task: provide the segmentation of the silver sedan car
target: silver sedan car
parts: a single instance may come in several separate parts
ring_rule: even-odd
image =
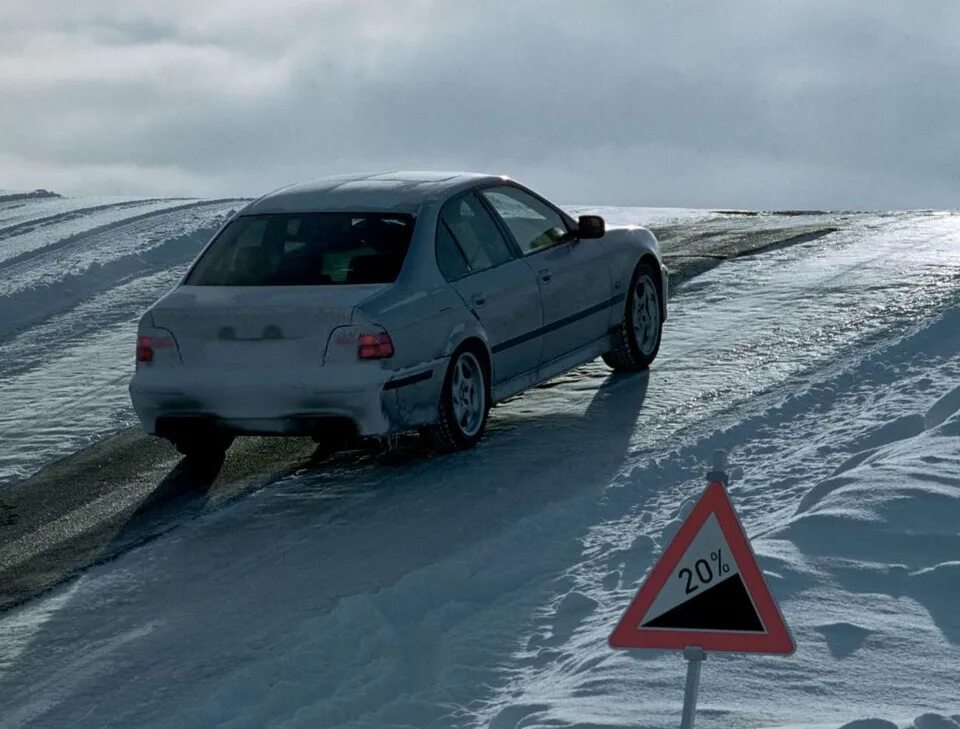
[[[642,227],[606,229],[603,218],[586,214],[576,220],[534,192],[505,177],[462,173],[416,172],[334,177],[281,189],[254,201],[226,223],[199,255],[182,281],[143,314],[138,331],[135,374],[129,386],[133,405],[147,432],[170,439],[184,455],[222,455],[237,434],[305,434],[333,442],[356,436],[380,436],[417,429],[440,451],[470,448],[481,438],[492,404],[599,356],[616,371],[646,369],[657,355],[666,308],[668,278],[654,235]]]

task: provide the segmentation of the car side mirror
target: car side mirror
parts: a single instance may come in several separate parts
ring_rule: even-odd
[[[578,221],[578,238],[582,240],[587,239],[595,239],[603,237],[605,233],[605,222],[603,217],[595,215],[580,215]]]

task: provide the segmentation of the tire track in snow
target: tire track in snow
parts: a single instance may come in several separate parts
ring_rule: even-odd
[[[145,198],[76,208],[68,211],[30,219],[4,227],[0,227],[0,241],[13,236],[36,231],[36,230],[108,210],[124,210],[161,202],[168,202],[173,205],[191,198]]]
[[[106,225],[129,219],[135,215],[153,212],[160,212],[178,204],[170,201],[163,200],[144,204],[137,203],[125,208],[108,207],[103,210],[40,228],[35,231],[19,233],[0,243],[0,270],[9,261],[22,256],[41,255],[47,247],[59,244],[63,239],[84,234]],[[57,212],[70,212],[76,208],[71,207]]]
[[[101,237],[106,233],[130,226],[141,221],[145,221],[159,215],[172,214],[198,208],[241,202],[243,201],[235,198],[222,198],[224,199],[204,200],[163,207],[132,216],[127,216],[96,227],[66,236],[46,246],[27,250],[0,261],[0,269],[8,279],[16,277],[18,273],[23,274],[28,273],[28,269],[24,265],[37,258],[49,258],[65,249],[86,243],[88,239]],[[4,295],[4,291],[0,288],[0,295]],[[7,287],[7,296],[11,289]]]
[[[68,237],[75,255],[73,266],[63,266],[63,252],[36,257],[19,265],[32,273],[52,270],[52,280],[0,297],[0,440],[4,445],[0,465],[4,481],[23,473],[27,465],[88,445],[92,433],[108,432],[131,422],[132,416],[123,383],[132,372],[131,350],[138,314],[172,284],[220,224],[233,199],[175,207],[119,221],[96,234]]]
[[[234,201],[228,200],[193,204],[138,216],[106,226],[97,232],[68,237],[56,250],[45,250],[41,254],[8,269],[0,280],[0,342],[28,328],[34,327],[100,293],[139,276],[175,267],[191,260],[220,224]]]
[[[158,272],[135,277],[84,300],[76,306],[56,315],[4,341],[0,340],[0,382],[8,382],[11,387],[15,386],[10,378],[44,365],[50,361],[52,352],[60,351],[123,322],[129,323],[131,330],[146,307],[175,285],[185,272],[190,260],[186,260]]]
[[[91,434],[110,431],[135,421],[124,386],[133,373],[133,349],[137,320],[142,309],[177,281],[184,265],[180,268],[166,269],[116,287],[62,315],[56,317],[0,346],[0,440],[5,446],[0,458],[0,483],[25,475],[37,463],[81,448],[91,442]]]
[[[105,433],[133,424],[135,419],[124,384],[133,373],[132,346],[135,334],[135,322],[124,322],[98,331],[96,337],[75,343],[37,367],[0,380],[0,442],[4,443],[0,456],[0,472],[3,481],[13,480],[59,455],[76,451],[90,445],[99,433]]]
[[[7,194],[0,190],[0,222],[9,221],[16,218],[22,220],[32,216],[35,217],[38,211],[44,209],[55,209],[59,203],[70,200],[60,195],[49,191],[29,193],[13,193]],[[123,199],[132,199],[132,197],[122,198],[116,195],[114,202]]]

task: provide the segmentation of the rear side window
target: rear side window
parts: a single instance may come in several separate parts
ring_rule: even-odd
[[[413,229],[413,219],[410,215],[333,213],[292,213],[243,216],[232,221],[211,244],[186,279],[188,285],[234,286],[335,285],[392,283],[396,279],[407,253]]]
[[[446,202],[441,210],[437,235],[437,259],[442,272],[449,280],[465,274],[484,270],[512,259],[513,255],[499,228],[484,206],[472,192]],[[458,253],[462,263],[458,263],[454,252]]]
[[[457,242],[453,237],[445,223],[441,220],[438,224],[436,248],[437,263],[442,274],[449,281],[458,279],[469,273],[470,269],[464,254]]]

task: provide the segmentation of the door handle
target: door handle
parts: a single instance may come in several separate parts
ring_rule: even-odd
[[[471,300],[474,305],[479,306],[483,306],[486,300],[484,295],[480,293],[472,294]]]
[[[541,281],[546,282],[550,282],[552,275],[549,269],[544,268],[538,271],[539,276]]]

